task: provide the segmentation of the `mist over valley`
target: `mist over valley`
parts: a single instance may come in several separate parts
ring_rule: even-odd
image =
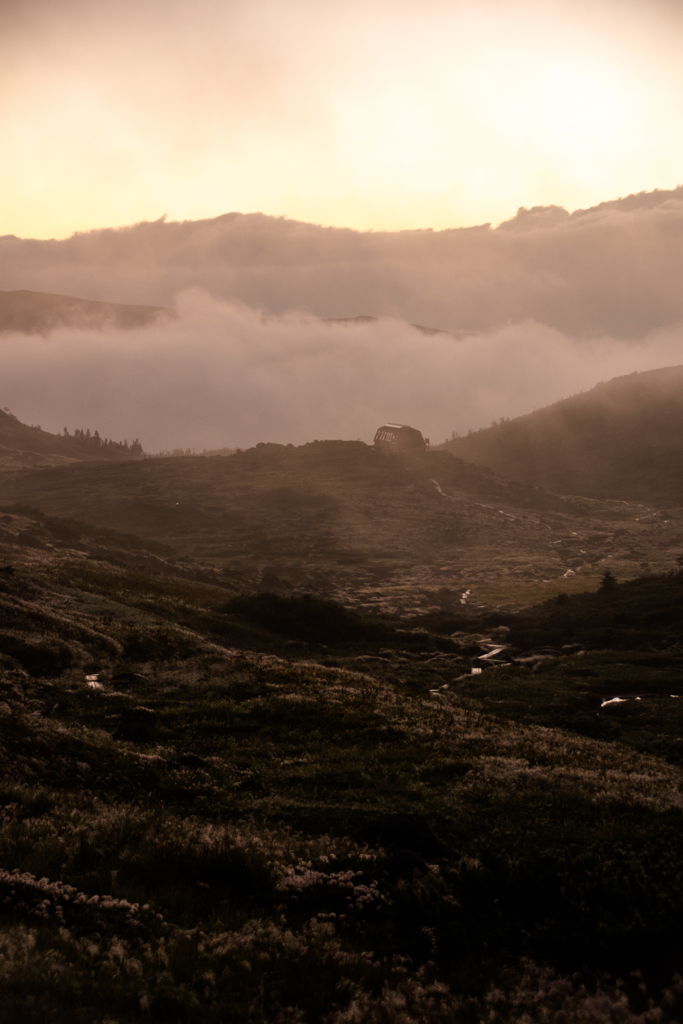
[[[497,227],[464,228],[447,231],[363,232],[317,226],[255,214],[231,214],[205,221],[172,223],[162,221],[78,234],[59,242],[0,238],[0,267],[5,290],[0,296],[0,357],[4,402],[23,422],[39,422],[52,432],[92,422],[106,436],[139,437],[147,451],[248,447],[262,440],[299,444],[315,438],[360,438],[371,441],[379,419],[418,424],[433,442],[544,406],[617,376],[680,362],[682,309],[679,284],[683,246],[683,203],[678,190],[641,193],[570,214],[556,206],[527,209]]]

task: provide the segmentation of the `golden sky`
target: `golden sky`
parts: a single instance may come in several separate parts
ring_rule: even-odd
[[[508,219],[519,206],[555,203],[574,209],[644,189],[671,188],[683,180],[683,3],[676,0],[205,0],[0,0],[0,234],[63,238],[74,231],[159,218],[196,219],[232,211],[258,211],[318,223],[367,229],[444,228]]]

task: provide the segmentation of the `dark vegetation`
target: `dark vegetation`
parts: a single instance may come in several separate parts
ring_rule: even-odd
[[[257,624],[274,633],[294,639],[329,644],[386,638],[391,633],[384,624],[372,623],[365,618],[333,601],[306,594],[299,596],[287,597],[266,591],[258,594],[242,595],[233,598],[223,606],[222,611]]]
[[[118,457],[137,457],[144,454],[142,446],[139,439],[134,439],[129,446],[128,441],[120,442],[115,442],[107,438],[102,439],[96,429],[92,435],[89,429],[76,428],[71,435],[65,426],[62,436],[71,439],[78,444],[80,450],[88,450],[91,458],[110,457],[114,451]]]
[[[297,448],[267,444],[232,456],[79,464],[1,476],[0,538],[0,992],[7,1021],[326,1024],[547,1024],[652,1024],[682,1019],[683,843],[683,574],[683,522],[674,510],[559,497],[436,451],[413,463],[381,458],[361,443],[319,442]]]
[[[679,505],[683,504],[683,473],[679,456],[683,443],[683,365],[631,374],[602,383],[591,390],[532,413],[510,420],[502,420],[492,426],[446,442],[444,448],[471,462],[487,466],[497,472],[561,493]]]
[[[97,430],[92,434],[89,430],[76,429],[72,435],[64,427],[64,433],[55,435],[42,430],[40,426],[29,426],[21,422],[6,409],[0,412],[0,469],[25,468],[34,468],[45,465],[62,465],[74,461],[88,461],[96,459],[117,460],[136,458],[144,454],[138,438],[130,442],[118,442],[105,438],[101,438]]]
[[[141,551],[143,541],[14,507],[3,513],[6,529],[26,528],[63,533],[86,549],[49,550],[4,544],[6,566],[0,570],[0,850],[0,982],[6,1019],[14,1021],[292,1021],[311,1022],[440,1021],[676,1021],[681,1011],[679,924],[683,901],[680,741],[683,704],[668,696],[682,667],[681,575],[653,577],[551,601],[518,615],[488,610],[372,618],[322,597],[254,592],[226,597],[226,588],[88,556],[88,543]],[[503,663],[472,676],[489,637],[504,642]],[[628,702],[600,707],[618,691]]]

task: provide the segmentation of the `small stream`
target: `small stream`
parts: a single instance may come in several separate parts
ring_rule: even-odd
[[[647,694],[640,696],[631,696],[626,698],[618,696],[606,699],[600,703],[601,708],[627,702],[631,700],[641,701],[643,698],[652,697],[657,698],[666,697],[666,694]],[[675,699],[680,698],[681,695],[675,694],[669,694],[668,697]]]

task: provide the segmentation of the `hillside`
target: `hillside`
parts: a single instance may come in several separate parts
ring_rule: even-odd
[[[17,503],[169,545],[183,558],[211,565],[229,582],[236,573],[245,589],[326,595],[355,607],[409,615],[431,607],[447,609],[465,604],[525,605],[562,590],[595,589],[607,567],[620,579],[673,569],[683,549],[683,509],[661,513],[636,503],[561,498],[541,489],[505,479],[443,451],[432,451],[412,462],[390,459],[361,442],[317,441],[298,447],[265,443],[230,456],[160,458],[70,465],[0,475],[0,488],[6,504]]]
[[[683,365],[632,374],[601,383],[588,392],[573,396],[542,409],[448,441],[442,448],[473,463],[490,467],[494,471],[559,493],[677,505],[683,505]]]
[[[636,582],[534,608],[521,616],[459,616],[403,622],[358,614],[314,597],[236,596],[208,582],[159,576],[117,558],[152,554],[140,539],[15,509],[3,509],[0,580],[0,980],[5,1020],[92,1024],[94,1020],[326,1024],[370,1024],[401,1019],[428,1024],[538,1024],[550,1020],[587,1023],[670,1024],[681,1019],[680,920],[683,909],[680,702],[682,576]],[[506,666],[480,661],[503,626]],[[604,650],[625,614],[631,618],[618,650]],[[653,612],[662,628],[646,635]],[[16,544],[29,534],[42,546]]]
[[[132,305],[88,300],[70,296],[21,289],[13,291],[0,291],[0,333],[17,332],[31,334],[45,334],[54,329],[66,327],[84,329],[127,329],[148,325],[163,317],[172,316],[171,311],[162,307],[142,305]]]
[[[48,466],[59,466],[78,461],[131,459],[142,454],[142,448],[137,440],[130,445],[125,442],[116,442],[100,438],[96,430],[92,436],[89,431],[78,430],[73,434],[55,435],[43,430],[38,426],[30,426],[22,423],[12,414],[6,411],[0,411],[0,471],[11,469],[27,469]]]

